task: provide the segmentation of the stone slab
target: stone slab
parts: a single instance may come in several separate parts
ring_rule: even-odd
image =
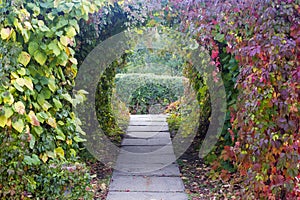
[[[169,166],[170,164],[170,166],[174,165],[174,163],[166,164],[156,164],[150,163],[152,164],[144,163],[139,163],[135,164],[131,163],[117,163],[115,169],[119,171],[122,171],[122,173],[129,173],[137,175],[149,175],[158,174],[161,172],[157,172]]]
[[[158,155],[165,154],[174,154],[173,147],[172,145],[166,145],[164,146],[123,146],[121,149],[120,154],[126,153],[130,153],[130,152],[139,154],[144,153],[144,154],[147,153],[160,154]]]
[[[170,136],[169,132],[129,132],[123,137],[126,138],[162,138],[160,137],[170,138]]]
[[[121,191],[142,192],[183,192],[184,190],[184,186],[182,181],[180,177],[158,177],[148,176],[150,177],[144,176],[116,176],[112,178],[110,186],[110,191]]]
[[[115,170],[113,174],[114,175],[120,175],[127,176],[138,175],[155,176],[180,176],[180,172],[177,164],[172,164],[154,171],[149,172],[139,173],[140,172],[136,170],[134,171],[130,171],[129,169],[125,171],[125,170],[123,171]],[[149,170],[149,165],[145,165],[146,168],[147,166]],[[152,167],[157,167],[158,165],[154,166]]]
[[[167,144],[171,145],[172,143],[171,139],[168,137],[162,137],[160,138],[146,138],[142,139],[138,138],[132,139],[128,138],[124,138],[121,144],[123,146],[143,146],[156,145],[154,146],[161,145],[167,145]]]
[[[188,200],[188,196],[184,193],[164,193],[146,192],[110,192],[107,197],[107,200]]]
[[[152,122],[150,121],[155,122],[165,122],[167,117],[166,115],[131,115],[130,118],[131,121],[141,121],[139,122],[143,121]]]
[[[129,126],[167,126],[168,124],[167,122],[163,121],[130,121],[129,124]]]
[[[141,126],[129,126],[128,125],[127,132],[168,132],[169,130],[168,126],[155,125],[151,126],[143,126],[139,125]]]
[[[117,163],[140,164],[138,163],[153,164],[168,164],[172,163],[176,161],[176,158],[174,154],[162,154],[164,155],[158,154],[131,154],[125,153],[127,154],[120,154],[117,160]]]
[[[132,119],[136,119],[151,118],[160,118],[165,119],[169,116],[166,114],[146,114],[148,115],[140,114],[131,114],[130,117]]]

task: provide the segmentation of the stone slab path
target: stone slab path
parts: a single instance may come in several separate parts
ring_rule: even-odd
[[[122,142],[121,152],[117,160],[116,165],[110,185],[107,200],[187,200],[188,198],[184,191],[185,189],[181,179],[179,170],[174,153],[171,139],[166,120],[166,115],[131,115],[130,122],[126,135]]]

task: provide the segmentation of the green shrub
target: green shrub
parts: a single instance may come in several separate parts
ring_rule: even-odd
[[[76,44],[75,37],[79,33],[78,20],[83,19],[87,20],[89,15],[101,7],[100,1],[73,1],[73,3],[66,3],[62,1],[14,1],[2,0],[0,4],[0,113],[0,125],[1,129],[0,140],[0,199],[25,199],[31,196],[35,198],[44,197],[48,199],[63,199],[68,187],[71,191],[68,199],[88,198],[90,193],[84,189],[88,184],[88,172],[83,165],[72,173],[59,167],[55,169],[50,168],[51,163],[61,166],[78,161],[79,143],[83,141],[80,137],[80,129],[78,125],[78,119],[72,109],[83,97],[83,91],[79,92],[76,98],[71,98],[71,91],[77,71],[77,61],[74,57]]]
[[[85,165],[79,163],[65,162],[59,162],[57,163],[53,162],[46,165],[41,165],[41,169],[40,173],[35,175],[36,179],[38,183],[37,187],[33,196],[36,198],[55,199],[91,199],[93,194],[91,191],[91,187],[90,182],[91,178],[89,175],[89,171],[87,170]]]
[[[112,96],[112,112],[116,119],[116,122],[119,127],[124,131],[126,131],[127,128],[129,123],[130,117],[129,109],[127,107],[125,103],[120,100],[116,94],[116,90],[114,88]]]
[[[165,107],[172,102],[178,100],[183,94],[183,83],[184,77],[160,76],[152,74],[117,74],[116,79],[116,88],[117,94],[124,103],[125,101],[129,108],[131,113],[137,113],[142,114],[151,113],[150,108],[157,107],[157,112],[164,112]]]

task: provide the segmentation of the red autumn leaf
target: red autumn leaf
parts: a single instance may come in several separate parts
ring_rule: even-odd
[[[218,50],[212,50],[212,57],[211,55],[212,59],[216,59],[217,58],[219,54]]]

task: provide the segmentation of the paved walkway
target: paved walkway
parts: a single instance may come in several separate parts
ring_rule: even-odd
[[[116,166],[109,188],[107,200],[187,200],[188,198],[184,191],[184,187],[176,161],[165,115],[131,115],[130,123],[125,137],[122,143],[121,153],[118,158]]]

